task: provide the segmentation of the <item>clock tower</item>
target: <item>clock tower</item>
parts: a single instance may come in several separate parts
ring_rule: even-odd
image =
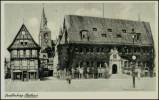
[[[42,13],[40,25],[39,39],[39,43],[41,48],[40,53],[40,70],[39,70],[42,76],[40,77],[44,77],[51,76],[53,75],[53,56],[52,43],[51,36],[51,32],[47,25],[47,19],[46,17],[44,8],[43,7]],[[45,75],[46,74],[42,74],[44,71],[48,73]]]
[[[49,28],[47,26],[47,18],[46,18],[44,9],[43,7],[42,13],[40,27],[39,39],[39,43],[41,47],[41,51],[45,51],[46,48],[51,47],[51,32]]]

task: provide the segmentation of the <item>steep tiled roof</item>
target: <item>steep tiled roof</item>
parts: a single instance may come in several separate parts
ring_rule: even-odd
[[[64,19],[64,25],[67,31],[68,35],[68,42],[71,43],[79,43],[86,44],[84,43],[91,44],[115,44],[128,45],[132,45],[133,41],[132,36],[132,30],[133,28],[135,32],[141,34],[140,36],[140,40],[136,41],[135,40],[135,45],[151,45],[153,44],[153,40],[151,30],[150,25],[148,22],[138,21],[124,20],[118,19],[104,18],[94,17],[84,16],[70,15],[66,15]],[[80,32],[83,30],[87,30],[88,32],[89,40],[82,40],[80,34]],[[107,35],[106,37],[102,37],[102,34],[106,34]],[[119,33],[121,37],[117,37],[117,36]],[[127,30],[126,31],[124,34],[123,30]],[[112,32],[107,31],[110,29]],[[93,30],[94,28],[95,30],[95,31]]]
[[[9,51],[13,49],[32,49],[30,48],[40,49],[40,46],[36,43],[31,35],[24,24],[23,24],[20,29],[16,36],[11,44],[8,48]]]

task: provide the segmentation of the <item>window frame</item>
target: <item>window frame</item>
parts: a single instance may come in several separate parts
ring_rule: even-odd
[[[107,30],[108,32],[112,32],[112,28],[108,28]]]

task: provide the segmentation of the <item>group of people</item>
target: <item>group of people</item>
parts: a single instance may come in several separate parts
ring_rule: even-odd
[[[57,75],[60,79],[64,79],[65,78],[69,75],[70,75],[72,79],[79,79],[83,78],[87,79],[94,78],[105,78],[106,76],[109,72],[107,71],[109,71],[108,68],[102,67],[95,67],[97,68],[93,67],[79,67],[75,68],[70,68],[72,69],[68,71],[64,70],[59,70],[57,74]]]

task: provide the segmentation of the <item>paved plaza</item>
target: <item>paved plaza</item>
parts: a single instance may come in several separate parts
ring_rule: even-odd
[[[79,91],[87,92],[91,91],[91,92],[116,91],[154,91],[156,86],[155,83],[156,83],[155,78],[139,78],[141,79],[136,78],[136,89],[133,89],[132,86],[132,78],[131,76],[127,76],[122,78],[118,76],[112,76],[111,78],[107,79],[72,79],[71,84],[68,84],[66,80],[58,79],[53,77],[49,77],[45,80],[42,81],[38,80],[31,80],[23,82],[23,81],[14,80],[14,81],[10,79],[5,80],[5,88],[6,92],[61,92],[59,91],[64,92],[68,91],[76,92],[74,91],[81,92]]]

